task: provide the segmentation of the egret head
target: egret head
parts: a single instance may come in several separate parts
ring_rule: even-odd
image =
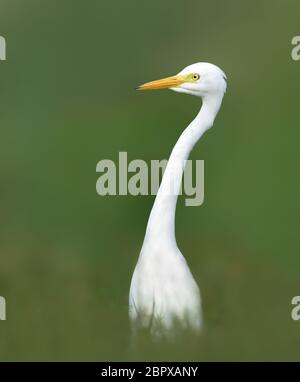
[[[139,86],[137,90],[150,90],[168,88],[177,92],[190,94],[201,97],[212,96],[223,96],[226,90],[226,74],[218,67],[209,63],[196,63],[186,67],[176,75],[158,80],[149,82]]]

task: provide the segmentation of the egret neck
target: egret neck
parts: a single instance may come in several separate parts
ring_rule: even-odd
[[[150,239],[159,238],[166,244],[176,244],[175,231],[175,215],[177,199],[180,192],[182,178],[186,162],[194,146],[201,137],[213,124],[222,102],[223,94],[219,94],[219,97],[207,95],[202,98],[202,106],[196,117],[182,133],[174,147],[171,154],[166,168],[148,221],[144,243]]]

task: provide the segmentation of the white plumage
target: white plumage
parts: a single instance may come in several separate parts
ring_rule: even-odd
[[[218,112],[226,89],[226,77],[223,71],[213,64],[205,63],[197,63],[187,67],[174,76],[140,85],[139,90],[169,88],[175,91],[195,95],[202,98],[202,106],[197,116],[182,133],[172,151],[148,221],[145,237],[138,261],[132,278],[129,297],[129,316],[134,328],[146,328],[154,335],[174,335],[175,328],[188,329],[197,332],[202,328],[202,317],[200,291],[183,256],[177,246],[175,235],[175,217],[176,205],[185,164],[193,147],[207,129],[211,127]]]

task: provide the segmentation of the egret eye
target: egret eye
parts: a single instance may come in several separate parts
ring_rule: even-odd
[[[196,81],[200,78],[200,75],[198,74],[193,74],[192,77],[193,80]]]

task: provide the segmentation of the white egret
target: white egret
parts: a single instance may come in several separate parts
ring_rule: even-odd
[[[172,151],[157,194],[148,222],[145,236],[139,258],[132,277],[129,298],[129,316],[134,328],[148,328],[153,335],[171,334],[174,328],[178,327],[199,331],[202,325],[202,316],[200,292],[198,287],[183,256],[177,246],[175,235],[175,210],[185,163],[191,151],[204,132],[211,127],[220,108],[226,89],[226,77],[223,71],[215,65],[207,63],[198,63],[188,66],[174,76],[146,83],[138,87],[138,90],[146,90],[168,88],[174,91],[194,95],[202,98],[202,106],[197,116],[182,133]],[[165,192],[170,190],[170,184],[173,192]]]

